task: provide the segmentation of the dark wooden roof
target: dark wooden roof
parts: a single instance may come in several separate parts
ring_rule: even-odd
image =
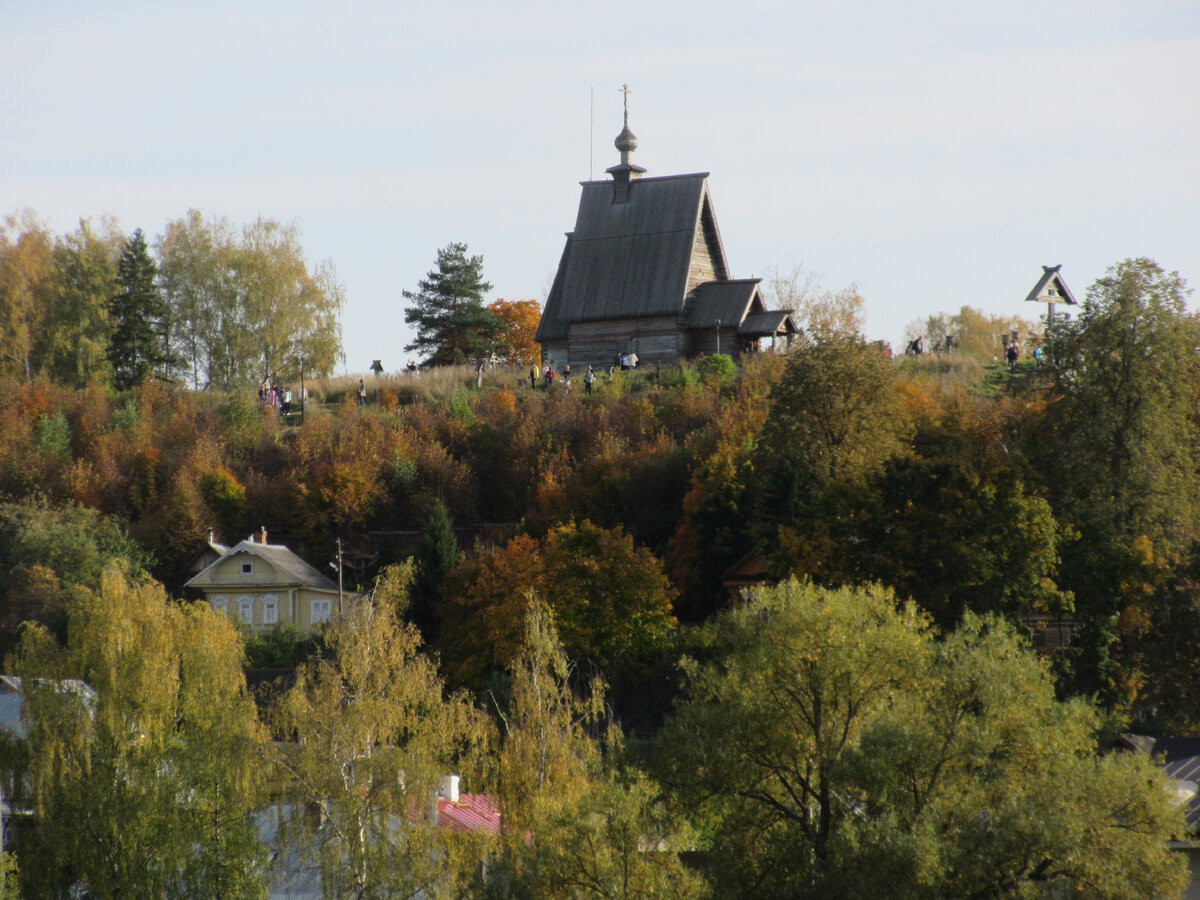
[[[752,549],[742,557],[722,575],[722,584],[727,587],[735,586],[740,587],[746,587],[762,585],[770,582],[769,567],[768,561],[764,554],[757,549]]]
[[[630,194],[627,202],[614,202],[614,181],[584,181],[576,223],[567,240],[536,337],[540,341],[566,338],[570,323],[614,319],[679,315],[683,309],[698,232],[712,259],[714,277],[718,282],[728,279],[728,268],[708,193],[707,173],[633,179],[629,184]]]
[[[750,337],[761,337],[782,334],[793,334],[798,332],[798,327],[790,310],[762,310],[748,314],[739,328],[739,334]]]
[[[751,311],[765,308],[758,286],[761,280],[756,278],[714,282],[706,282],[697,286],[693,292],[695,298],[685,325],[690,328],[715,328],[718,320],[723,327],[738,327]]]

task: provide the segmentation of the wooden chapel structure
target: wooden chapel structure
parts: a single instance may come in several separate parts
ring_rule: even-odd
[[[619,355],[635,353],[640,364],[672,363],[684,358],[723,353],[736,357],[765,348],[766,342],[790,344],[798,329],[791,310],[768,310],[757,278],[731,278],[708,188],[708,172],[644,178],[646,170],[630,161],[639,141],[629,128],[628,90],[625,86],[624,128],[614,142],[621,162],[606,170],[612,180],[584,181],[574,230],[569,233],[536,335],[544,360],[553,365],[609,367]]]

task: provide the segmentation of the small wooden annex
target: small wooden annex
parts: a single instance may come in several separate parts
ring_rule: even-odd
[[[622,161],[608,170],[613,180],[584,181],[574,230],[569,233],[536,336],[549,365],[610,367],[618,354],[636,353],[641,365],[671,362],[720,352],[734,356],[789,344],[798,330],[791,310],[767,310],[757,279],[732,279],[722,244],[708,185],[708,173],[642,178],[645,169],[629,162],[638,142],[629,128],[627,105],[624,129],[614,142]]]

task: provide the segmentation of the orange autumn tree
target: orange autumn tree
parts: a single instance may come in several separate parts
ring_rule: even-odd
[[[517,658],[524,638],[524,622],[530,602],[529,596],[539,579],[542,561],[540,542],[527,535],[518,535],[503,546],[492,547],[469,557],[450,575],[441,607],[439,647],[446,676],[451,685],[480,684],[493,672],[500,671]]]
[[[512,301],[499,299],[487,306],[487,309],[503,322],[503,327],[496,352],[503,361],[512,364],[540,364],[540,347],[534,338],[541,318],[541,306],[535,299]]]
[[[677,624],[672,611],[677,596],[655,555],[620,528],[605,529],[586,520],[553,528],[541,541],[526,535],[517,536],[505,546],[487,549],[464,562],[449,580],[440,610],[441,628],[440,651],[451,683],[479,685],[491,674],[510,665],[520,651],[526,614],[533,596],[542,599],[553,610],[565,650],[572,659],[588,658],[602,667],[624,660],[648,658],[663,646]]]

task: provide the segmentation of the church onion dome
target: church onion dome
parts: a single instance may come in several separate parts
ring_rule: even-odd
[[[614,142],[615,148],[622,153],[628,153],[634,151],[638,146],[638,140],[626,123],[622,131],[617,137]]]

